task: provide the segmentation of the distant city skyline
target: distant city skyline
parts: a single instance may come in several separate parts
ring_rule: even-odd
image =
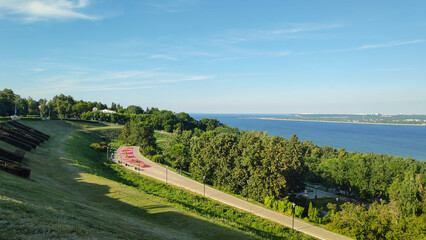
[[[200,113],[345,113],[426,114],[426,2],[418,0],[410,1],[342,1],[338,0],[274,1],[174,0],[157,1],[69,0],[0,0],[0,89],[9,88],[23,97],[44,98],[49,99],[58,94],[72,95],[76,100],[99,101],[109,105],[113,102],[126,106],[156,107],[177,112]]]

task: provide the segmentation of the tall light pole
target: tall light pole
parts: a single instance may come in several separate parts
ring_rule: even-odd
[[[247,180],[247,202],[249,198],[249,180]]]
[[[181,159],[180,172],[180,176],[181,174],[180,179],[180,188],[182,188],[182,177],[183,179],[182,174],[182,170],[181,172],[182,169],[183,159]]]
[[[205,180],[206,176],[204,174],[203,178],[204,192],[204,198],[205,196]]]
[[[294,230],[294,222],[295,208],[296,204],[294,202],[292,205],[293,209],[292,213],[293,211],[293,215],[292,226],[293,232]]]

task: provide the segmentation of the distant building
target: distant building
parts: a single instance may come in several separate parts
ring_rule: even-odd
[[[116,113],[116,112],[111,110],[105,109],[101,110],[102,113],[109,114]]]
[[[93,107],[92,111],[93,109],[93,112],[96,112],[98,109],[95,107]]]

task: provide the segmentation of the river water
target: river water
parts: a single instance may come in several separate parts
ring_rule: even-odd
[[[390,154],[405,157],[412,157],[419,160],[426,161],[426,126],[403,125],[366,124],[348,123],[326,122],[296,121],[272,120],[256,119],[263,117],[272,118],[276,117],[285,119],[286,115],[250,114],[205,114],[195,113],[190,115],[199,121],[202,118],[215,118],[221,122],[231,127],[237,127],[241,130],[247,130],[266,131],[272,136],[276,135],[289,138],[294,134],[298,135],[299,140],[310,140],[315,144],[321,146],[331,146],[335,148],[343,148],[348,151],[367,152]]]

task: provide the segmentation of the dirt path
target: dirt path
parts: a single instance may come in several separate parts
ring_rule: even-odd
[[[265,208],[248,202],[207,186],[178,174],[171,169],[167,169],[151,161],[140,154],[139,147],[133,147],[134,156],[151,166],[151,167],[141,169],[140,171],[134,167],[128,166],[126,167],[130,169],[144,175],[155,178],[156,179],[188,190],[206,197],[251,213],[278,223],[290,228],[292,227],[292,217],[288,216],[282,214]],[[349,240],[350,238],[337,234],[294,218],[294,229],[319,239],[330,240]],[[115,154],[116,162],[120,161],[120,153],[123,148],[119,148]]]

